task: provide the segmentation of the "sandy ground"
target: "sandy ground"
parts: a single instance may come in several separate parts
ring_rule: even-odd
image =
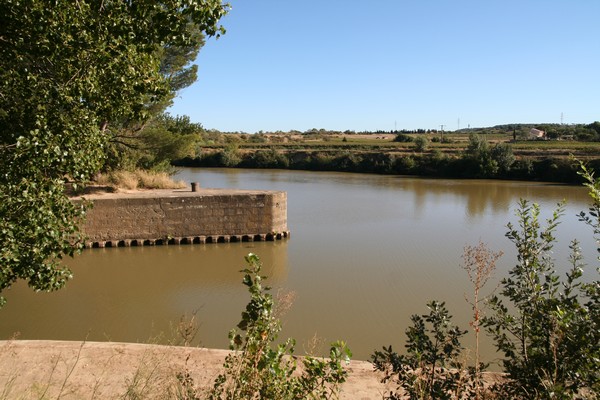
[[[200,390],[207,390],[221,370],[221,365],[228,351],[222,350],[122,343],[14,340],[10,341],[0,341],[0,399],[158,399],[173,398],[176,385],[176,374],[187,371],[194,380],[194,386]],[[348,381],[342,386],[341,399],[381,399],[385,389],[369,362],[352,360],[347,367],[349,374]]]

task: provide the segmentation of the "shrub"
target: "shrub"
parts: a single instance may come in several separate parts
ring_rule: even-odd
[[[500,361],[508,377],[491,386],[490,391],[484,391],[480,373],[482,366],[476,349],[476,366],[467,368],[456,361],[461,351],[459,339],[466,332],[450,325],[450,317],[443,303],[431,302],[429,315],[412,316],[413,326],[406,331],[408,338],[407,355],[398,355],[389,347],[375,353],[372,357],[375,369],[385,372],[383,381],[395,383],[398,387],[386,398],[399,399],[408,395],[409,399],[450,398],[454,399],[492,396],[515,399],[595,399],[600,391],[600,284],[597,278],[587,283],[582,280],[583,266],[578,241],[572,240],[570,247],[569,269],[564,278],[560,280],[551,252],[555,242],[554,233],[564,209],[561,203],[542,229],[539,219],[539,206],[521,199],[517,213],[519,221],[517,228],[509,223],[507,236],[517,247],[517,264],[501,282],[499,295],[493,296],[487,301],[492,314],[480,319],[479,291],[493,270],[500,253],[491,252],[483,245],[466,248],[463,258],[469,277],[475,288],[474,298],[469,300],[475,316],[471,324],[475,331],[477,344],[480,325],[484,326],[493,339],[498,350],[505,357]],[[589,211],[579,213],[579,219],[592,228],[595,239],[600,243],[600,181],[581,164],[581,171],[592,200]]]
[[[410,136],[406,134],[400,133],[401,134],[397,134],[393,141],[396,142],[411,142],[414,140]]]
[[[521,399],[544,398],[580,398],[588,390],[598,393],[600,373],[600,301],[599,281],[588,284],[582,283],[583,267],[579,246],[575,239],[571,244],[570,268],[562,282],[550,254],[555,241],[554,233],[563,210],[562,204],[548,220],[545,228],[541,227],[539,220],[540,209],[537,205],[521,200],[517,214],[519,218],[519,228],[509,224],[507,236],[517,247],[518,263],[509,273],[509,277],[502,280],[500,295],[490,298],[490,304],[493,314],[482,321],[494,340],[497,348],[504,356],[502,364],[510,379],[498,389],[502,394]],[[598,232],[600,209],[598,194],[599,183],[588,174],[590,188],[594,201],[589,214],[582,213],[579,217]]]
[[[419,152],[422,152],[426,150],[428,145],[428,141],[426,137],[422,136],[417,136],[414,141],[415,145],[415,150]]]
[[[415,314],[411,318],[413,325],[406,330],[408,340],[405,346],[407,354],[398,355],[390,346],[374,353],[372,359],[375,369],[384,373],[383,383],[390,382],[396,384],[396,390],[383,397],[390,399],[402,399],[407,395],[411,399],[459,399],[474,393],[472,370],[466,370],[458,360],[462,350],[460,339],[466,332],[451,324],[451,317],[443,302],[432,301],[428,304],[429,314],[420,316]]]
[[[277,340],[281,325],[274,313],[274,300],[268,292],[269,288],[262,285],[264,277],[260,275],[261,265],[259,258],[253,254],[248,254],[245,259],[249,267],[242,271],[244,275],[243,282],[248,288],[251,299],[242,315],[240,323],[229,333],[230,349],[235,352],[227,356],[224,364],[225,372],[216,378],[209,399],[283,399],[335,398],[342,383],[346,381],[347,371],[341,366],[344,360],[348,361],[351,354],[344,342],[337,342],[331,345],[329,360],[307,357],[303,359],[301,369],[297,365],[297,358],[293,356],[295,343],[294,339],[289,339],[273,348],[272,343]]]
[[[223,166],[228,167],[236,167],[241,161],[241,157],[237,146],[233,145],[229,145],[225,148],[217,153],[218,162]]]
[[[255,152],[251,155],[246,163],[251,166],[261,168],[289,168],[289,161],[286,156],[282,153],[274,149],[270,149],[268,150],[259,150]]]

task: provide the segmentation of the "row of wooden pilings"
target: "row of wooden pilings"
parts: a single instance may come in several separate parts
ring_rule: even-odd
[[[217,243],[252,242],[257,241],[271,241],[280,240],[290,237],[290,231],[277,233],[236,235],[204,235],[198,236],[152,239],[128,239],[118,240],[96,241],[86,242],[84,247],[89,248],[125,247],[143,246],[172,245],[200,244]]]

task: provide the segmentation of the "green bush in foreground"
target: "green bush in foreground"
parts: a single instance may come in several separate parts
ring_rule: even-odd
[[[560,278],[551,252],[556,240],[554,235],[563,211],[561,203],[543,229],[539,221],[540,211],[538,206],[522,199],[517,210],[518,227],[508,224],[507,236],[517,247],[517,264],[501,282],[499,293],[487,300],[492,313],[480,320],[503,357],[501,361],[506,377],[487,388],[482,385],[480,371],[483,365],[467,369],[457,361],[461,353],[459,338],[465,333],[457,327],[451,327],[450,316],[442,303],[429,302],[430,315],[412,316],[413,326],[407,329],[406,355],[399,355],[389,347],[375,353],[372,357],[376,370],[384,371],[384,382],[394,382],[398,387],[385,398],[436,399],[486,398],[535,399],[596,399],[600,390],[600,281],[583,282],[583,265],[578,241],[572,240],[570,247],[569,269],[564,279]],[[600,244],[600,182],[583,165],[581,174],[586,181],[592,201],[589,211],[580,213],[579,219],[593,229],[594,236]],[[483,266],[496,261],[492,252],[491,260],[477,264]],[[479,320],[476,316],[474,328],[479,329]]]
[[[518,210],[519,228],[508,225],[509,231],[506,236],[514,243],[518,251],[518,263],[509,273],[509,277],[502,280],[500,296],[493,296],[489,301],[493,314],[482,321],[494,341],[498,350],[505,355],[502,364],[510,379],[500,390],[515,398],[589,398],[597,395],[600,389],[600,283],[597,279],[590,283],[582,282],[583,266],[578,241],[572,240],[570,247],[569,269],[563,281],[559,278],[551,253],[555,240],[554,233],[563,210],[560,204],[543,230],[539,225],[539,206],[522,200]],[[600,182],[583,167],[582,175],[586,180],[593,201],[588,214],[581,212],[580,219],[593,228],[596,239],[600,231]]]
[[[342,366],[343,361],[349,362],[351,354],[343,341],[332,344],[330,351],[330,359],[319,359],[308,356],[302,359],[302,367],[297,366],[297,357],[293,355],[295,342],[292,338],[274,347],[272,345],[277,339],[282,326],[274,313],[275,304],[272,295],[267,292],[271,289],[262,285],[264,277],[260,275],[261,265],[259,257],[251,253],[245,257],[248,267],[242,271],[244,275],[243,282],[248,288],[251,299],[242,315],[242,321],[229,333],[230,347],[234,352],[227,356],[224,364],[225,370],[215,381],[209,399],[324,399],[337,398],[340,386],[346,380],[347,372]]]
[[[476,391],[474,369],[466,370],[458,360],[463,348],[460,343],[460,339],[466,332],[451,324],[451,317],[443,302],[432,301],[426,305],[430,311],[428,315],[412,315],[411,320],[414,324],[405,331],[408,339],[406,346],[407,354],[400,355],[393,351],[391,346],[380,351],[376,351],[372,357],[374,368],[384,373],[383,382],[389,382],[397,384],[397,391],[392,391],[384,398],[395,399],[409,398],[414,399],[447,399],[472,398]]]

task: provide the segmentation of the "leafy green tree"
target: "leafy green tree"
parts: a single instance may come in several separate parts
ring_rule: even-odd
[[[103,167],[103,171],[116,170],[129,170],[142,169],[168,172],[172,172],[171,161],[194,156],[196,153],[196,147],[201,142],[204,130],[201,124],[191,122],[187,116],[179,116],[173,117],[165,113],[156,116],[141,129],[129,135],[112,136],[106,148],[106,161]]]
[[[509,172],[511,168],[515,161],[515,157],[511,145],[506,143],[497,143],[491,150],[491,156],[498,166],[498,172],[503,173]]]
[[[159,71],[168,83],[169,94],[148,103],[145,111],[150,118],[150,122],[126,119],[122,121],[110,131],[111,135],[108,144],[107,158],[103,170],[118,169],[150,169],[170,170],[169,161],[189,155],[189,149],[193,147],[195,139],[191,136],[187,136],[185,141],[182,137],[175,137],[169,133],[184,133],[181,129],[186,127],[186,133],[198,133],[204,130],[200,124],[191,123],[188,116],[178,117],[172,117],[164,111],[172,104],[173,99],[178,91],[194,83],[197,77],[197,65],[192,64],[205,42],[203,33],[199,25],[190,21],[186,25],[182,36],[189,38],[185,43],[167,44],[157,47],[156,56],[160,61]]]
[[[488,142],[483,136],[471,133],[469,136],[469,140],[464,157],[472,164],[473,174],[478,177],[493,177],[500,173],[505,173],[510,170],[515,161],[515,157],[511,145],[504,143],[498,143],[491,147]]]
[[[473,133],[469,135],[469,140],[468,145],[465,151],[465,155],[466,159],[472,162],[474,171],[473,174],[478,177],[492,177],[498,172],[498,164],[492,157],[492,156],[489,144],[485,138],[480,135],[474,134]]]
[[[160,48],[192,44],[192,37],[186,35],[190,22],[207,35],[219,35],[225,31],[217,23],[229,8],[218,0],[109,1],[97,0],[65,1],[33,0],[27,1],[7,0],[0,3],[0,185],[0,243],[0,292],[8,288],[18,279],[24,279],[34,290],[52,290],[60,288],[70,276],[70,271],[61,264],[62,257],[72,254],[83,246],[77,222],[84,214],[84,207],[70,203],[65,194],[67,181],[77,186],[85,183],[101,166],[107,141],[115,122],[143,120],[148,117],[151,104],[158,104],[171,95],[170,81],[161,70]]]
[[[259,150],[252,154],[248,163],[254,167],[261,168],[285,168],[289,167],[289,160],[285,156],[285,155],[279,152],[276,149],[272,148],[268,150]]]

